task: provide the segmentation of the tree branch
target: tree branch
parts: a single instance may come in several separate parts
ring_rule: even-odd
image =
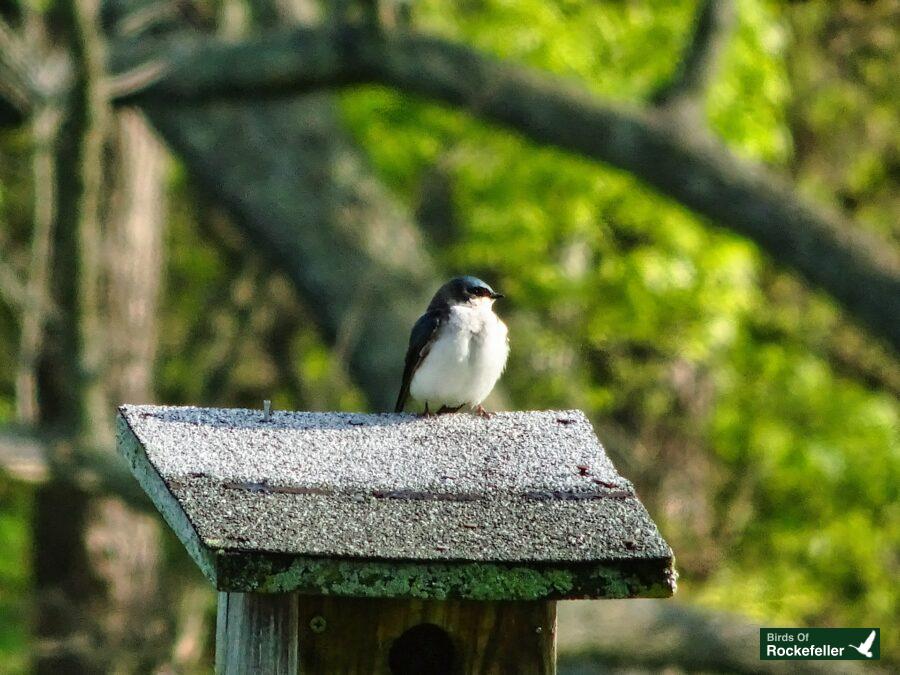
[[[735,22],[736,14],[733,0],[702,0],[694,25],[693,33],[685,48],[679,65],[672,79],[655,93],[651,99],[656,106],[671,108],[683,104],[699,106],[700,100],[715,74]]]
[[[531,71],[495,61],[465,46],[435,38],[406,34],[377,34],[358,28],[337,29],[305,28],[235,44],[212,40],[172,43],[163,52],[131,47],[119,48],[112,62],[119,73],[145,61],[148,54],[165,64],[158,77],[120,99],[145,104],[163,100],[168,108],[174,101],[290,95],[318,88],[364,83],[379,83],[446,103],[519,132],[535,142],[549,144],[624,169],[698,213],[753,240],[778,262],[798,270],[810,283],[827,291],[850,312],[900,350],[900,261],[891,245],[880,243],[836,213],[805,203],[782,181],[763,168],[738,159],[726,147],[701,130],[681,126],[662,116],[622,107],[592,97],[577,88]]]
[[[104,262],[102,255],[103,233],[103,199],[106,175],[105,155],[107,142],[113,120],[105,88],[106,42],[101,30],[100,0],[84,0],[72,3],[75,30],[74,52],[79,68],[80,103],[84,108],[83,127],[80,142],[78,162],[80,190],[75,223],[78,245],[78,274],[77,278],[78,322],[80,345],[80,369],[85,432],[93,445],[106,446],[112,438],[112,429],[107,422],[110,403],[105,375],[106,363],[106,328],[103,315],[102,285]]]
[[[32,158],[33,200],[33,221],[30,262],[24,300],[21,310],[20,332],[15,377],[16,405],[16,418],[19,423],[36,424],[39,419],[37,368],[44,341],[44,331],[51,301],[50,286],[53,255],[54,224],[57,217],[57,169],[54,148],[60,128],[60,112],[51,106],[42,106],[31,118],[32,135],[34,147]]]
[[[71,65],[67,54],[50,43],[39,21],[35,20],[35,10],[25,7],[23,25],[17,32],[0,16],[0,128],[19,125],[62,97],[70,85]]]
[[[72,83],[72,65],[68,53],[48,39],[46,28],[34,8],[23,6],[23,25],[16,31],[0,16],[0,128],[18,126],[39,115],[46,109],[60,107]]]
[[[153,507],[121,458],[111,452],[81,448],[71,448],[68,442],[21,426],[0,427],[0,472],[4,472],[18,480],[34,484],[42,484],[52,480],[76,486],[92,494],[111,495],[119,496],[128,504],[143,511],[153,512]]]
[[[7,427],[0,430],[0,470],[21,481],[32,483],[42,482],[47,479],[48,469],[46,442],[20,429]]]
[[[777,675],[792,675],[799,672],[807,673],[854,675],[870,671],[871,664],[859,664],[854,668],[853,662],[806,662],[800,670],[796,662],[759,660],[759,624],[743,616],[686,605],[676,600],[632,600],[594,602],[565,602],[560,604],[558,628],[560,660],[559,673],[654,672],[717,672]],[[700,642],[706,646],[702,651],[695,648]]]
[[[349,372],[367,395],[374,411],[390,410],[399,384],[401,358],[413,321],[438,284],[432,262],[413,223],[370,171],[343,131],[332,98],[321,93],[293,101],[259,102],[253,104],[197,106],[145,105],[145,113],[203,189],[218,201],[263,254],[284,271],[316,317],[324,335],[331,343],[340,340],[346,352]],[[347,330],[346,317],[359,318],[352,333]]]
[[[0,299],[11,308],[20,310],[25,303],[26,291],[24,284],[20,281],[19,275],[10,263],[0,257]]]
[[[26,46],[12,28],[0,16],[0,102],[0,119],[16,123],[23,121],[30,115],[39,98],[37,90],[30,72]]]

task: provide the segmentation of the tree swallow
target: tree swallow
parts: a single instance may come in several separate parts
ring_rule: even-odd
[[[409,395],[425,404],[425,415],[430,415],[429,404],[437,409],[437,413],[456,412],[464,405],[471,405],[480,416],[489,416],[481,404],[494,387],[505,367],[509,351],[507,327],[493,311],[493,301],[503,297],[484,282],[472,276],[462,276],[451,279],[437,291],[424,314],[414,323],[405,360],[403,379],[395,410],[401,413]]]

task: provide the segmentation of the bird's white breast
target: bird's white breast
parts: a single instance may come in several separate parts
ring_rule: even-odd
[[[435,409],[443,405],[454,407],[464,404],[477,405],[483,402],[493,388],[505,368],[508,354],[508,332],[505,325],[492,311],[490,302],[482,301],[475,304],[465,304],[452,307],[446,324],[440,327],[437,339],[412,378],[410,392],[413,397]]]

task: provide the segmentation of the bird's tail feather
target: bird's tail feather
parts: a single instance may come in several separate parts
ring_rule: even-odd
[[[400,391],[396,403],[394,413],[402,413],[409,393],[409,386],[403,386]]]

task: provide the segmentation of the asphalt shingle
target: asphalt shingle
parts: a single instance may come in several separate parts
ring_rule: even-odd
[[[118,442],[139,480],[210,578],[221,588],[277,590],[305,587],[286,571],[302,562],[373,564],[390,576],[390,563],[430,567],[429,576],[464,565],[494,566],[500,576],[510,569],[577,570],[581,576],[614,569],[628,587],[626,595],[664,595],[675,587],[671,552],[627,480],[618,475],[582,412],[576,410],[498,413],[488,420],[464,413],[425,418],[407,414],[275,412],[266,420],[262,410],[231,410],[185,407],[121,406]],[[595,584],[584,581],[543,594],[547,597],[623,594],[609,588],[608,574]],[[253,569],[252,579],[238,573],[244,557]],[[449,596],[476,597],[457,587]],[[511,591],[495,591],[503,597],[520,597]]]

